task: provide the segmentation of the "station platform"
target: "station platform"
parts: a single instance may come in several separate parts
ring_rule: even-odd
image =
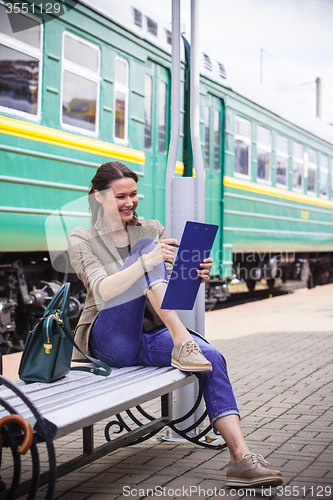
[[[242,418],[242,425],[249,447],[253,452],[262,454],[270,463],[272,468],[281,469],[284,477],[284,487],[257,490],[256,498],[332,499],[333,495],[333,285],[326,285],[309,290],[303,289],[289,294],[206,313],[206,338],[225,355]],[[240,498],[253,497],[253,493],[225,488],[225,475],[230,453],[204,449],[186,442],[163,441],[159,435],[140,445],[119,450],[76,472],[72,473],[58,481],[54,498],[64,500],[106,500],[149,497],[206,499],[211,498]],[[57,455],[70,457],[73,450],[78,448],[81,435],[56,442]],[[4,375],[15,381],[20,354],[4,355]],[[37,498],[43,498],[46,492],[41,488]]]

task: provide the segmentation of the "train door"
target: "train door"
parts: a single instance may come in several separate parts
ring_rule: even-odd
[[[219,229],[214,244],[212,254],[215,264],[212,274],[219,274],[219,261],[222,255],[217,252],[221,249],[222,229],[222,161],[223,157],[222,153],[223,127],[223,104],[222,100],[208,93],[204,103],[204,154],[205,184],[205,214],[206,222],[219,225]]]
[[[167,161],[167,152],[169,144],[170,98],[170,78],[168,70],[162,66],[152,61],[148,61],[145,73],[145,135],[144,139],[145,163],[145,173],[143,181],[145,198],[144,205],[145,211],[143,217],[157,219],[163,224],[165,220],[165,177]]]

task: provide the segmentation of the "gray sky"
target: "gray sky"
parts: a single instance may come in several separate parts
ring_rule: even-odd
[[[210,56],[224,64],[229,74],[235,69],[254,82],[260,82],[260,49],[264,49],[263,58],[263,83],[273,89],[309,114],[316,115],[316,77],[322,77],[322,120],[333,124],[333,0],[200,0],[200,38],[202,50],[208,52]],[[167,22],[171,20],[171,0],[139,0],[141,4],[156,13]],[[190,24],[190,0],[181,0],[182,22],[186,24],[188,33]]]

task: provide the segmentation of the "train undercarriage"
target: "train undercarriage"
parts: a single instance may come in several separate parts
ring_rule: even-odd
[[[38,322],[41,318],[47,305],[63,283],[67,281],[71,281],[71,292],[69,317],[72,328],[74,327],[83,308],[86,295],[83,286],[74,273],[57,273],[51,266],[48,252],[39,252],[37,253],[0,253],[0,343],[3,353],[22,350],[28,333]]]
[[[74,328],[84,305],[86,294],[83,286],[69,265],[65,273],[58,273],[52,268],[47,251],[36,253],[0,253],[0,343],[3,353],[22,350],[28,333],[35,326],[42,316],[47,305],[62,284],[68,280],[71,284],[70,311],[69,316],[71,327]],[[230,293],[228,285],[236,280],[240,282],[245,282],[249,291],[253,291],[257,283],[264,278],[271,289],[278,280],[284,282],[294,280],[306,282],[309,288],[333,282],[333,253],[323,253],[286,254],[282,259],[280,255],[272,255],[263,259],[260,254],[234,254],[233,276],[226,281],[214,276],[206,285],[206,309],[212,309],[216,303],[228,300]]]
[[[248,291],[253,292],[257,284],[264,280],[270,290],[279,283],[285,283],[291,281],[296,281],[303,282],[309,289],[323,284],[333,283],[333,252],[309,252],[307,253],[301,253],[269,254],[269,255],[257,253],[240,254],[235,253],[233,257],[233,267],[232,276],[226,280],[224,280],[217,276],[213,277],[206,285],[206,310],[211,310],[215,304],[228,300],[230,297],[230,289],[229,285],[232,283],[245,283]]]

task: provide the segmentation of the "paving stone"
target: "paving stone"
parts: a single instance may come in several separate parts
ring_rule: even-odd
[[[61,495],[60,497],[55,497],[57,498],[61,498],[61,500],[85,500],[87,499],[89,495],[85,493],[79,493],[71,491]]]

